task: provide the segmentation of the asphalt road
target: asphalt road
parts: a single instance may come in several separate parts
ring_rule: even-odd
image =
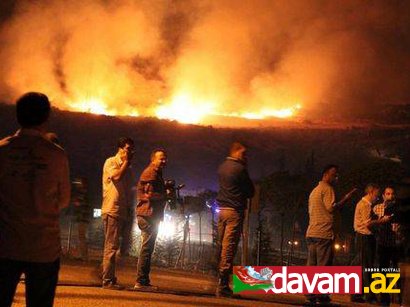
[[[63,307],[74,307],[125,306],[148,306],[153,307],[186,306],[241,306],[273,306],[285,306],[287,305],[248,300],[228,299],[223,298],[219,299],[210,296],[206,297],[191,295],[185,295],[163,294],[143,292],[119,291],[108,290],[92,287],[82,287],[62,286],[57,288],[57,293],[54,306]],[[13,306],[25,306],[24,291],[23,285],[19,285]]]
[[[119,291],[102,289],[99,274],[99,268],[97,263],[84,263],[71,261],[63,264],[61,268],[54,307],[91,307],[106,306],[110,307],[119,306],[213,306],[286,306],[301,306],[305,300],[304,295],[263,295],[247,296],[240,299],[217,298],[214,296],[216,281],[213,277],[192,272],[154,269],[151,275],[151,280],[153,284],[159,287],[159,292],[154,292]],[[135,275],[135,266],[131,264],[118,266],[117,275],[120,283],[129,288],[133,287]],[[13,307],[25,306],[24,289],[24,283],[19,283]],[[332,300],[340,306],[356,306],[349,302],[349,296],[334,295]],[[365,307],[367,304],[355,304],[358,306]]]

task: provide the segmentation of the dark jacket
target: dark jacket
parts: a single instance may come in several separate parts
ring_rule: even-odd
[[[220,165],[218,172],[220,188],[217,197],[217,201],[220,207],[230,207],[240,211],[245,210],[247,199],[253,197],[254,193],[254,187],[245,165],[242,161],[229,157]]]

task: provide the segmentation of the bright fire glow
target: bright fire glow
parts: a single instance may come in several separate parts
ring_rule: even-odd
[[[98,98],[92,97],[93,98],[84,99],[70,104],[70,107],[76,110],[81,112],[85,112],[97,114],[114,115],[116,115],[116,112],[109,110],[106,104],[103,100]]]
[[[154,110],[155,116],[161,119],[175,120],[181,123],[192,124],[199,124],[205,122],[206,116],[213,116],[236,117],[254,120],[261,120],[272,117],[277,118],[289,118],[295,116],[301,108],[300,103],[292,107],[277,109],[264,109],[253,112],[239,112],[223,113],[216,110],[216,103],[209,101],[198,99],[194,99],[191,95],[184,94],[175,95],[168,103],[164,103],[160,105]],[[123,108],[119,109],[107,107],[108,105],[102,98],[90,97],[91,98],[80,99],[74,102],[68,104],[71,109],[82,112],[86,112],[96,114],[113,115],[136,116],[140,115],[137,110],[129,108]]]
[[[282,118],[289,118],[293,116],[297,113],[297,111],[301,109],[301,105],[297,104],[296,106],[287,108],[277,109],[264,109],[258,112],[251,112],[245,113],[235,114],[236,116],[245,118],[250,119],[259,119],[259,120],[271,117]]]
[[[208,116],[218,116],[237,117],[249,119],[260,120],[271,117],[280,118],[289,118],[295,115],[301,108],[301,104],[296,104],[295,106],[281,109],[264,109],[257,112],[235,113],[237,112],[229,113],[220,113],[215,110],[215,105],[217,104],[207,101],[203,101],[199,99],[192,99],[191,95],[181,94],[174,97],[169,104],[160,105],[155,112],[157,117],[163,119],[177,120],[177,121],[182,123],[197,124],[201,123]]]
[[[109,108],[106,103],[102,99],[94,97],[90,97],[92,98],[81,99],[75,102],[69,104],[70,108],[76,111],[104,115],[109,115],[116,116],[114,115],[133,116],[139,116],[138,110],[127,108],[122,108],[121,112],[116,109]]]
[[[182,123],[189,123],[193,124],[201,122],[205,116],[212,114],[214,108],[214,104],[210,102],[193,99],[189,95],[185,94],[179,94],[174,97],[169,104],[162,105],[157,108],[156,113],[157,117],[163,119],[167,119],[176,120]]]

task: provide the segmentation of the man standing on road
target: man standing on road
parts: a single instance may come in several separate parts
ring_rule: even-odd
[[[48,307],[53,306],[54,299],[60,265],[60,255],[61,249],[59,219],[60,210],[68,206],[70,199],[70,190],[69,169],[67,156],[62,148],[54,144],[46,138],[46,125],[50,112],[50,102],[45,94],[30,92],[18,99],[16,106],[17,119],[21,128],[15,135],[0,141],[0,306],[11,306],[15,291],[21,275],[25,273],[26,295],[26,306]]]
[[[309,225],[306,233],[306,237],[308,248],[308,253],[307,266],[328,266],[333,264],[333,245],[335,236],[334,229],[334,212],[340,207],[349,199],[356,190],[354,189],[343,197],[338,203],[337,203],[333,186],[337,182],[338,176],[338,166],[334,165],[327,165],[322,172],[322,179],[316,187],[312,191],[309,197]],[[307,305],[319,303],[326,304],[330,302],[330,297],[327,295],[307,295],[308,300]]]
[[[116,272],[116,257],[120,247],[120,238],[131,210],[133,198],[131,194],[132,192],[132,178],[130,166],[134,151],[134,143],[132,139],[125,137],[121,137],[118,142],[118,150],[115,156],[108,158],[105,162],[103,169],[103,176],[102,180],[103,186],[103,193],[102,214],[105,238],[104,246],[103,265],[103,282],[102,287],[106,289],[120,290],[125,288],[117,283]]]
[[[357,255],[355,259],[358,263],[353,263],[362,266],[363,270],[366,268],[375,268],[375,263],[376,241],[374,234],[375,227],[377,227],[390,221],[390,217],[384,216],[379,219],[373,219],[372,208],[375,202],[379,198],[380,189],[378,185],[371,183],[365,187],[365,196],[357,203],[354,216],[354,228],[356,235],[356,245]],[[351,302],[365,303],[363,302],[373,303],[377,301],[375,294],[371,292],[365,295],[361,294],[351,296]],[[369,287],[371,280],[371,273],[363,271],[363,287]]]
[[[152,152],[151,157],[151,162],[141,175],[140,179],[137,186],[137,203],[136,212],[138,225],[141,231],[142,242],[138,260],[136,283],[134,287],[135,290],[155,290],[158,288],[151,285],[149,274],[150,275],[151,259],[154,248],[160,222],[163,220],[164,210],[167,196],[162,173],[164,167],[166,166],[167,160],[166,152],[160,148]]]
[[[220,166],[218,170],[219,182],[220,187],[217,197],[219,212],[217,225],[218,231],[219,272],[219,280],[216,292],[216,296],[221,296],[232,297],[232,291],[229,286],[229,281],[232,270],[233,262],[237,249],[242,230],[243,221],[248,199],[254,196],[254,186],[249,176],[247,169],[247,150],[246,146],[238,142],[234,142],[231,146],[229,155],[226,159]]]

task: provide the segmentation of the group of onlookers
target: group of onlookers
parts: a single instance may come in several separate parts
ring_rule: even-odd
[[[16,115],[21,128],[17,133],[0,141],[0,307],[11,305],[21,274],[25,274],[27,306],[52,306],[59,273],[61,245],[60,241],[59,218],[60,210],[67,207],[70,201],[70,181],[68,160],[65,152],[47,130],[47,123],[51,109],[48,98],[44,94],[31,92],[20,97],[16,104]],[[102,267],[102,288],[120,290],[125,288],[117,282],[116,261],[118,254],[127,254],[131,222],[134,216],[141,231],[142,243],[138,258],[135,290],[156,290],[150,279],[151,260],[159,227],[170,192],[163,179],[163,170],[167,163],[167,155],[164,149],[153,150],[148,164],[140,176],[137,185],[137,203],[133,213],[134,197],[131,190],[134,185],[131,164],[135,149],[133,140],[127,137],[119,138],[116,154],[104,162],[102,180],[103,191],[102,216],[105,237]],[[247,171],[247,148],[243,143],[234,142],[231,146],[227,157],[218,169],[219,185],[217,200],[219,210],[217,223],[218,235],[219,279],[216,291],[217,296],[234,296],[229,285],[234,259],[240,238],[248,200],[254,196],[254,186]],[[356,206],[353,226],[356,234],[357,256],[352,263],[366,268],[383,267],[397,267],[401,241],[400,225],[395,220],[395,190],[389,185],[381,190],[376,184],[367,184],[364,195]],[[308,249],[307,265],[322,266],[332,265],[334,253],[333,247],[335,238],[334,221],[335,212],[344,206],[357,190],[353,189],[337,202],[334,187],[338,177],[338,166],[330,165],[324,169],[321,180],[309,195],[309,224],[306,234]],[[87,258],[86,245],[87,209],[79,210],[87,201],[87,182],[83,177],[71,199],[78,212],[81,256]],[[308,295],[308,304],[327,304],[331,301],[329,295]],[[374,302],[375,296],[370,293],[365,297],[358,295],[351,296],[354,302]],[[366,271],[363,275],[363,286],[369,286],[371,276]],[[380,297],[382,305],[390,305],[390,296],[385,294]],[[121,248],[120,237],[126,244]],[[383,200],[378,201],[380,193]]]
[[[387,186],[382,189],[376,184],[370,183],[365,188],[364,195],[356,205],[353,224],[355,235],[355,243],[356,255],[350,265],[359,265],[363,267],[363,287],[369,287],[371,280],[371,272],[375,269],[397,268],[402,249],[403,237],[399,223],[395,222],[395,189],[391,186]],[[357,190],[354,189],[337,202],[335,197],[334,186],[338,178],[338,165],[329,165],[324,169],[321,180],[311,193],[309,199],[309,224],[306,234],[308,249],[308,258],[307,265],[327,266],[333,264],[334,250],[334,241],[336,234],[334,228],[334,212],[343,206]],[[367,294],[356,294],[351,297],[351,302],[362,303],[377,303],[377,296],[371,292]],[[328,295],[308,295],[307,305],[322,304],[329,304],[331,300]],[[382,293],[378,302],[384,306],[390,306],[390,294]]]
[[[18,282],[24,273],[25,279],[27,305],[31,307],[47,307],[53,305],[60,264],[61,247],[59,217],[61,210],[67,208],[70,202],[74,205],[78,224],[78,231],[80,242],[80,258],[87,259],[86,232],[89,214],[88,184],[86,178],[77,178],[71,184],[67,155],[59,143],[56,135],[48,131],[47,124],[51,110],[50,102],[46,95],[31,91],[20,97],[16,103],[16,115],[21,128],[15,134],[0,141],[0,307],[11,306]],[[132,193],[133,177],[131,163],[134,153],[134,143],[132,139],[125,137],[119,139],[116,154],[104,162],[102,180],[103,190],[102,217],[105,238],[102,267],[102,287],[106,289],[121,290],[125,288],[117,282],[116,267],[116,259],[119,254],[128,254],[131,222],[135,214],[141,233],[142,244],[138,259],[136,281],[133,290],[157,290],[150,282],[151,259],[160,223],[163,218],[165,206],[172,192],[165,184],[162,172],[167,163],[167,155],[165,149],[156,149],[152,151],[149,163],[140,176],[136,186],[137,198],[135,213],[132,212],[134,200]],[[217,296],[232,296],[232,291],[229,286],[229,280],[235,255],[241,232],[247,200],[253,196],[254,188],[247,171],[246,146],[235,141],[231,147],[228,156],[218,170],[220,187],[218,198],[220,212],[218,221],[219,249],[220,260],[219,267],[219,280],[217,291]],[[74,191],[70,197],[71,185]]]

